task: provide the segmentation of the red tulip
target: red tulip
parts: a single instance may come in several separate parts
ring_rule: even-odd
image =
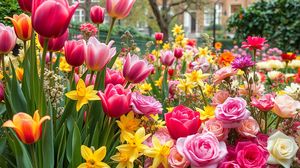
[[[18,38],[24,41],[30,40],[32,35],[32,29],[31,18],[27,15],[23,13],[19,15],[13,15],[13,18],[9,17],[4,17],[10,19],[12,22],[13,23],[15,32]]]
[[[176,139],[197,133],[198,130],[201,124],[200,117],[200,113],[192,110],[182,105],[178,105],[180,106],[175,107],[172,112],[168,113],[165,114],[165,119],[167,128],[170,134],[173,139]]]
[[[131,10],[133,5],[135,2],[135,0],[106,0],[106,8],[109,15],[110,16],[113,18],[120,19],[122,19],[128,16]]]
[[[75,11],[79,4],[80,3],[76,2],[71,6],[70,7],[67,0],[33,0],[32,9],[32,24],[35,31],[42,36],[48,38],[56,38],[63,35],[66,31],[73,15]]]
[[[31,12],[32,6],[32,1],[34,0],[18,0],[18,3],[21,9],[26,12]]]
[[[50,38],[48,42],[48,49],[46,50],[54,52],[57,51],[61,50],[64,46],[64,44],[68,38],[68,29],[62,36],[55,38]],[[40,43],[43,48],[44,46],[45,37],[43,37],[39,35],[38,38]]]
[[[102,24],[104,21],[105,12],[105,8],[103,8],[99,6],[93,6],[90,11],[90,17],[93,23],[96,24]]]
[[[184,52],[183,48],[175,48],[174,51],[174,56],[178,59],[179,59],[183,56],[183,52]]]
[[[164,37],[164,34],[160,32],[156,32],[155,35],[155,40],[158,41],[162,41]]]
[[[107,86],[109,84],[118,85],[116,84],[124,85],[126,81],[121,72],[115,70],[107,69],[106,71],[105,82],[105,86]]]
[[[65,56],[67,63],[75,67],[80,66],[84,63],[86,54],[86,42],[83,40],[75,41],[77,40],[73,40],[69,41],[66,41],[64,45],[65,55]]]
[[[13,28],[8,26],[6,26],[1,23],[0,24],[0,55],[2,54],[6,54],[13,50],[14,47],[16,43],[17,37],[15,33]]]
[[[138,56],[136,55],[131,56],[130,53],[129,53],[126,58],[123,68],[123,74],[126,80],[132,83],[139,83],[146,79],[151,72],[153,68],[151,64],[150,66],[147,61],[143,60],[140,60]]]
[[[103,94],[100,90],[98,93],[99,97],[101,98],[102,106],[104,111],[108,116],[117,118],[127,113],[131,110],[131,92],[128,90],[124,89],[124,87],[123,86],[118,84],[119,85],[108,84],[106,88],[104,93]]]

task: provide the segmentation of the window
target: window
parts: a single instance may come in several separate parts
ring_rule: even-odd
[[[76,10],[73,16],[72,21],[75,22],[84,22],[85,18],[85,13],[84,9],[79,9],[81,8],[77,9]]]
[[[213,25],[214,19],[214,6],[211,7],[213,8],[205,8],[204,13],[204,26],[209,26]],[[222,5],[221,3],[217,3],[216,5],[215,3],[216,17],[216,25],[221,24],[222,10]]]
[[[215,8],[216,10],[216,24],[221,24],[222,9],[222,5],[223,4],[217,3]]]
[[[197,28],[197,24],[196,15],[197,17],[196,12],[191,12],[190,16],[191,14],[191,33],[195,33]]]

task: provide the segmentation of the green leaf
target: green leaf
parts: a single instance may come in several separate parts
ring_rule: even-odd
[[[82,159],[81,158],[81,151],[80,153],[81,145],[81,136],[80,131],[76,123],[74,121],[74,126],[72,140],[72,153],[71,168],[75,168],[80,164]]]
[[[57,156],[56,159],[57,167],[59,168],[63,168],[64,154],[65,156],[66,146],[66,128],[64,124],[61,128],[60,128],[55,140],[55,152]]]
[[[53,168],[54,166],[54,139],[53,120],[52,110],[50,102],[49,103],[49,115],[51,119],[50,121],[46,121],[45,124],[45,126],[43,130],[42,146],[43,150],[43,168],[50,167],[48,168]]]

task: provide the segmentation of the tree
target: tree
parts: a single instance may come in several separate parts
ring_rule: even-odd
[[[187,12],[191,9],[200,9],[200,7],[207,1],[203,0],[148,0],[159,27],[162,33],[164,33],[164,40],[167,40],[169,36],[169,27],[171,22],[177,17]]]
[[[11,21],[7,19],[5,19],[3,18],[7,16],[11,17],[15,14],[19,14],[23,12],[22,11],[19,6],[17,0],[1,0],[0,3],[0,23],[2,23],[6,25],[12,25]]]
[[[300,0],[274,0],[272,1],[260,1],[255,3],[247,9],[243,9],[238,13],[234,14],[229,20],[228,25],[228,31],[235,31],[235,39],[239,42],[243,41],[247,36],[252,35],[262,36],[267,38],[269,44],[273,47],[277,47],[286,52],[294,52],[300,48]]]

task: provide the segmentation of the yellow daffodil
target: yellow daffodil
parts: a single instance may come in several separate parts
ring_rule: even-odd
[[[206,48],[198,48],[199,52],[198,53],[199,56],[204,56],[205,57],[209,55],[210,55],[211,51],[207,48],[209,47],[204,47]]]
[[[67,72],[71,72],[72,70],[72,66],[67,63],[65,57],[60,57],[60,62],[59,67],[60,71]]]
[[[133,168],[134,165],[133,162],[130,161],[130,154],[129,156],[130,152],[128,148],[127,150],[126,148],[122,150],[118,152],[118,153],[111,157],[112,160],[118,162],[118,166],[117,164],[116,168]]]
[[[173,29],[172,28],[173,36],[181,35],[180,34],[184,33],[183,28],[183,26],[182,25],[178,25],[176,23]]]
[[[101,161],[105,158],[106,152],[106,147],[104,146],[100,148],[95,151],[94,151],[90,148],[84,145],[82,145],[81,148],[81,154],[83,158],[84,160],[85,158],[86,163],[83,163],[78,166],[78,168],[110,168],[110,166],[103,162]]]
[[[123,60],[122,59],[118,57],[115,62],[113,66],[116,70],[122,70],[123,66]]]
[[[204,90],[203,91],[205,95],[209,98],[213,96],[214,92],[214,87],[213,86],[206,83],[204,87]]]
[[[172,112],[174,108],[175,107],[167,107],[167,111],[170,112]]]
[[[182,43],[183,39],[184,41],[184,34],[183,34],[176,36],[175,41],[175,42],[179,44]]]
[[[155,86],[159,87],[160,89],[162,87],[162,83],[163,79],[161,76],[158,81],[157,79],[155,82]]]
[[[128,151],[128,156],[130,156],[129,160],[130,162],[134,162],[139,156],[141,156],[144,151],[147,147],[147,146],[142,143],[150,136],[150,134],[146,135],[145,136],[145,131],[144,127],[142,127],[138,129],[134,135],[130,133],[126,132],[125,133],[124,138],[127,143],[128,144],[123,144],[116,147],[119,151]]]
[[[170,153],[170,149],[173,145],[173,141],[169,141],[164,144],[161,144],[158,138],[154,136],[152,137],[152,141],[153,147],[151,148],[149,148],[144,151],[144,154],[149,157],[153,158],[153,163],[151,167],[154,168],[156,168],[161,164],[166,168],[168,167],[168,157]]]
[[[116,121],[117,123],[117,124],[121,130],[120,139],[122,143],[125,141],[124,135],[125,137],[126,133],[127,132],[128,132],[132,134],[138,129],[141,122],[141,120],[134,117],[134,113],[132,111],[128,113],[126,117],[126,115],[122,115],[120,118],[120,121]]]
[[[200,118],[201,120],[205,120],[210,119],[215,117],[214,110],[215,112],[215,107],[213,106],[208,106],[210,105],[206,106],[205,106],[203,110],[198,108],[195,109],[199,112],[200,112]]]
[[[276,92],[276,95],[283,95],[287,93],[284,91],[284,90],[280,90]]]
[[[171,48],[170,43],[166,43],[164,44],[163,45],[163,49],[165,50],[169,50]]]
[[[79,79],[78,83],[77,84],[76,89],[75,91],[71,91],[67,93],[66,94],[67,97],[73,100],[77,100],[76,109],[78,111],[80,110],[83,105],[88,104],[88,101],[99,100],[100,100],[99,96],[97,96],[97,91],[92,89],[95,87],[92,85],[87,87],[82,79]]]
[[[1,81],[4,77],[1,71],[0,75],[0,79]]]
[[[149,93],[152,89],[151,84],[145,83],[143,84],[142,84],[138,87],[140,92],[143,94],[145,94]]]
[[[179,85],[178,83],[177,88],[184,92],[184,93],[188,94],[192,94],[193,92],[193,90],[192,90],[195,86],[193,83],[187,80],[183,79],[179,79]]]
[[[209,74],[204,74],[203,75],[202,70],[197,70],[199,71],[192,71],[191,73],[185,74],[185,76],[188,81],[197,83],[197,84],[201,82],[207,78],[208,78]]]

